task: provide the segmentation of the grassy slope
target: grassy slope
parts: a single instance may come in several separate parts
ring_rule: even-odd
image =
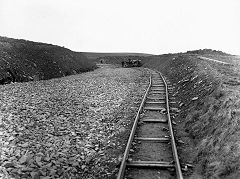
[[[240,112],[239,114],[240,103],[239,99],[240,95],[240,73],[235,73],[230,67],[222,66],[218,67],[214,66],[215,74],[211,74],[213,70],[205,71],[205,74],[209,74],[219,79],[219,83],[212,93],[203,99],[195,103],[193,109],[192,108],[186,118],[186,128],[189,132],[197,141],[196,149],[199,149],[195,160],[199,167],[197,172],[207,177],[234,178],[239,178],[240,160],[239,143],[240,139],[239,135],[240,129],[239,124]]]
[[[2,83],[8,83],[12,81],[19,81],[17,82],[25,81],[47,79],[59,77],[87,71],[94,69],[95,67],[94,63],[90,61],[81,53],[74,52],[68,49],[61,47],[53,45],[22,40],[18,40],[4,37],[0,37],[0,79]]]
[[[182,106],[181,108],[181,112],[177,119],[182,122],[187,133],[189,133],[193,143],[193,149],[195,150],[194,161],[196,167],[192,178],[196,178],[197,175],[200,178],[239,178],[240,160],[239,144],[240,138],[240,126],[239,121],[240,115],[239,111],[240,107],[240,103],[239,99],[240,95],[240,79],[239,66],[225,65],[200,60],[194,56],[181,56],[169,62],[169,66],[172,70],[164,70],[165,74],[170,77],[175,86],[174,95]],[[235,60],[234,56],[228,56],[229,62],[231,57],[234,61]]]

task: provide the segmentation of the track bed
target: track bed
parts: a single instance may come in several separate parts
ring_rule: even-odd
[[[150,83],[138,112],[132,129],[118,175],[118,179],[124,178],[139,179],[150,179],[169,178],[167,179],[176,178],[183,178],[177,152],[176,145],[173,133],[172,122],[170,116],[170,112],[168,98],[168,92],[171,91],[171,88],[160,74],[156,72],[152,72],[150,79]]]

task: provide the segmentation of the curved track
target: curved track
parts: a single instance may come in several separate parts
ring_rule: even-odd
[[[149,79],[149,85],[143,98],[135,119],[128,141],[121,164],[117,178],[118,179],[129,178],[133,179],[164,178],[174,178],[181,179],[183,178],[175,141],[170,113],[169,103],[169,97],[168,93],[172,89],[168,86],[167,82],[161,74],[153,71]]]

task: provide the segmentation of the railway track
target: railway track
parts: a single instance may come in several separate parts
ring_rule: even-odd
[[[128,141],[121,164],[117,178],[118,179],[129,178],[134,179],[171,178],[183,179],[183,178],[175,141],[170,113],[169,103],[169,92],[173,89],[167,84],[167,82],[160,73],[154,72],[150,75],[149,85],[141,103],[134,122]]]

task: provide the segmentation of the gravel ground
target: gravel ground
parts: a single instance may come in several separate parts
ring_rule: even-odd
[[[21,83],[17,83],[0,86],[0,178],[28,178],[39,179],[62,178],[114,178],[126,143],[126,139],[138,107],[140,103],[148,83],[148,75],[146,70],[142,69],[128,69],[116,68],[114,69],[98,69],[92,72],[44,81]]]

